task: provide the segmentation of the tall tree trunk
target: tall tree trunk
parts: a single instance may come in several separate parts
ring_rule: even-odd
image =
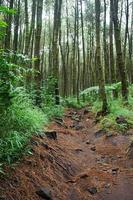
[[[126,54],[127,42],[129,31],[128,30],[129,26],[128,28],[129,24],[129,0],[126,0],[126,21],[125,34],[124,47],[124,59],[126,62]]]
[[[132,6],[131,10],[132,8],[131,21],[131,30],[129,38],[129,67],[131,70],[131,74],[130,79],[132,84],[133,82],[133,0],[131,6]]]
[[[14,23],[14,34],[13,49],[16,53],[18,49],[18,36],[19,32],[18,34],[19,27],[20,17],[20,0],[18,0],[17,5],[17,14],[15,14]]]
[[[110,82],[110,72],[109,68],[108,55],[107,40],[107,30],[106,23],[106,19],[107,15],[106,17],[107,13],[107,4],[106,0],[104,0],[104,23],[103,38],[104,52],[104,62],[105,76],[105,82],[108,83]]]
[[[25,0],[25,53],[27,56],[28,52],[28,45],[29,39],[28,41],[29,37],[29,22],[28,9],[28,0]]]
[[[79,41],[79,9],[78,0],[77,2],[76,8],[77,12],[76,10],[77,16],[76,14],[77,24],[76,30],[77,42],[77,66],[78,64],[77,73],[77,102],[80,103],[79,93],[80,89],[80,56]]]
[[[113,15],[114,30],[115,34],[115,41],[117,57],[117,62],[120,75],[122,84],[122,96],[125,101],[128,101],[128,84],[127,79],[125,66],[123,58],[121,42],[121,35],[119,23],[118,18],[118,1],[116,0],[111,0],[111,7]]]
[[[40,44],[41,40],[42,26],[42,18],[43,4],[43,0],[39,0],[38,2],[37,0],[37,19],[35,39],[35,46],[34,57],[36,58],[35,65],[35,84],[36,98],[35,96],[36,105],[41,106],[41,87],[42,79],[40,63],[40,56],[41,42]]]
[[[76,71],[77,73],[76,68],[76,34],[77,20],[77,16],[76,12],[77,14],[76,5],[76,0],[75,2],[75,6],[74,11],[75,9],[74,25],[74,36],[73,40],[72,53],[73,54],[72,59],[73,72],[72,76],[73,82],[73,94],[75,97],[76,93],[76,81],[77,75]]]
[[[53,59],[53,74],[56,80],[55,89],[55,101],[56,105],[59,105],[60,104],[59,91],[59,39],[61,24],[61,12],[62,4],[62,0],[55,0],[54,11],[54,21],[53,38],[53,47],[52,51]]]
[[[32,46],[30,47],[34,47],[31,45],[31,40],[35,41],[34,40],[34,35],[35,23],[36,9],[37,1],[36,0],[32,0],[32,15],[30,28],[29,35],[27,34],[28,39],[27,46],[27,54],[29,51],[30,45]]]
[[[106,97],[105,86],[103,73],[103,69],[101,63],[101,54],[100,39],[100,15],[101,7],[100,0],[95,0],[95,4],[96,20],[96,63],[98,68],[99,76],[99,91],[100,97],[102,101],[103,105],[102,106],[102,110],[103,114],[106,114],[108,110],[107,99]]]
[[[84,25],[83,12],[83,8],[82,1],[84,0],[80,0],[81,10],[81,21],[82,35],[82,40],[83,54],[83,89],[87,88],[86,87],[86,77],[87,79],[86,75],[87,77],[86,70],[86,55],[85,57],[86,53],[85,50],[85,46],[84,31]]]
[[[111,83],[116,83],[116,76],[115,67],[114,54],[114,50],[113,43],[114,45],[113,36],[113,15],[111,7],[110,5],[110,27],[109,30],[110,46],[110,63],[109,61],[110,65],[111,77]],[[114,91],[113,94],[116,99],[117,97],[118,96],[116,91]],[[111,0],[110,0],[110,4],[111,6]]]

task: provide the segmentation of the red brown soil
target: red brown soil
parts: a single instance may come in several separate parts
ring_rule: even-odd
[[[33,151],[33,155],[25,156],[20,162],[16,164],[14,168],[9,170],[6,177],[1,178],[0,183],[0,199],[9,200],[42,200],[36,193],[38,187],[47,187],[52,193],[53,200],[133,200],[133,164],[132,160],[129,160],[127,156],[127,149],[130,143],[129,136],[124,136],[116,134],[107,138],[104,134],[96,138],[95,134],[99,129],[98,125],[95,125],[92,113],[84,114],[84,110],[76,111],[77,115],[81,117],[79,124],[83,126],[83,129],[77,131],[70,126],[76,121],[71,117],[75,116],[74,110],[67,110],[64,116],[64,121],[68,128],[67,129],[54,122],[49,125],[48,129],[57,131],[58,140],[51,140],[43,136],[34,136],[31,143]],[[96,187],[98,192],[93,195],[87,190],[92,187]]]

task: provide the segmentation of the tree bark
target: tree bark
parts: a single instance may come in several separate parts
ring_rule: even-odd
[[[101,63],[101,54],[100,39],[100,11],[101,7],[100,0],[95,0],[95,4],[96,20],[96,62],[98,69],[99,75],[98,79],[99,77],[99,94],[102,101],[102,113],[105,114],[106,114],[108,110],[107,99],[105,90],[105,86],[103,73],[103,69]]]
[[[34,66],[35,64],[35,89],[36,93],[35,102],[37,106],[41,106],[41,90],[42,78],[40,64],[40,58],[41,42],[40,44],[41,40],[42,26],[42,18],[43,4],[43,0],[39,0],[38,2],[37,0],[37,19],[35,39],[35,47],[34,56],[36,59]]]
[[[61,12],[62,4],[62,0],[55,0],[54,11],[54,21],[53,38],[53,46],[52,50],[53,60],[53,76],[54,76],[56,80],[55,87],[55,101],[56,105],[59,105],[60,104],[59,89],[59,37],[61,25]]]
[[[123,58],[121,42],[121,35],[119,23],[118,18],[118,1],[116,0],[111,0],[111,7],[113,15],[114,30],[115,34],[115,41],[117,57],[117,63],[121,79],[122,87],[122,96],[125,101],[128,101],[128,85],[126,71],[124,62]]]

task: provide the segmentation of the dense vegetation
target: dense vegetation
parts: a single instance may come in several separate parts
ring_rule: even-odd
[[[113,128],[122,131],[126,129],[125,125],[118,125],[116,122],[116,117],[122,115],[127,119],[130,126],[133,124],[133,29],[133,0],[84,0],[63,0],[22,0],[0,0],[0,160],[2,163],[6,161],[11,162],[19,157],[20,153],[24,153],[24,148],[32,134],[41,132],[45,124],[55,116],[61,116],[63,113],[63,108],[67,106],[81,107],[87,104],[95,112],[101,113],[100,119],[102,127],[110,129]]]

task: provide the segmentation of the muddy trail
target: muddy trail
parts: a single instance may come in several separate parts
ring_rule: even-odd
[[[43,199],[60,200],[133,200],[133,160],[127,156],[127,151],[130,141],[130,137],[133,131],[130,131],[130,135],[124,136],[120,134],[109,132],[108,133],[103,130],[100,130],[99,126],[95,124],[93,114],[88,112],[86,109],[76,110],[71,109],[65,112],[63,119],[55,119],[49,126],[45,136],[44,135],[38,136],[34,136],[31,140],[33,155],[25,156],[20,162],[16,164],[15,168],[8,170],[7,176],[0,179],[0,200],[39,200]]]

